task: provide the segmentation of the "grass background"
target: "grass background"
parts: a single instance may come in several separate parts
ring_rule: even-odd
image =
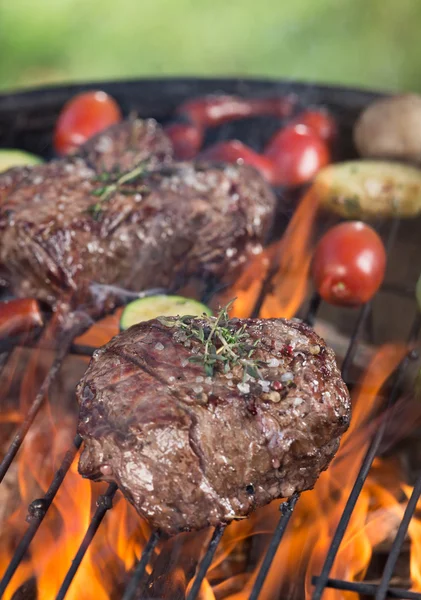
[[[386,89],[421,90],[421,0],[0,0],[0,90],[19,88],[53,82],[183,74],[194,75],[242,75],[284,77],[331,83],[339,83]]]

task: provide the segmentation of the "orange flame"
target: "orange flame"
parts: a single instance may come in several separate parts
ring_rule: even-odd
[[[119,331],[119,325],[120,319],[123,309],[119,308],[112,314],[95,323],[82,335],[75,339],[75,344],[86,345],[96,347],[102,346],[112,339]]]
[[[294,214],[280,243],[279,250],[280,258],[279,267],[272,282],[271,290],[266,296],[260,312],[261,318],[290,318],[294,316],[299,308],[306,294],[309,270],[311,261],[311,234],[319,203],[314,191],[311,187],[301,201]]]
[[[265,294],[265,298],[260,310],[260,317],[265,318],[272,318],[279,317],[290,318],[295,315],[306,294],[309,269],[311,261],[311,235],[319,203],[314,190],[310,188],[301,200],[290,221],[281,239],[274,243],[253,259],[232,288],[220,298],[220,305],[225,304],[234,297],[236,298],[232,311],[232,316],[243,318],[249,317],[258,300],[264,284],[270,274],[275,273],[270,282],[270,291]]]
[[[288,529],[277,553],[261,594],[261,600],[271,600],[278,597],[300,600],[305,597],[309,600],[312,592],[311,577],[320,572],[326,554],[372,434],[370,417],[382,399],[381,390],[389,375],[394,371],[408,349],[402,346],[389,344],[381,347],[372,360],[360,384],[353,394],[354,415],[351,427],[343,438],[340,450],[328,470],[321,475],[314,489],[302,495],[296,507]],[[406,500],[402,500],[402,491],[408,497],[412,490],[399,482],[399,470],[393,465],[376,459],[353,513],[331,573],[331,577],[355,581],[362,580],[366,573],[375,547],[394,536],[405,509]],[[228,528],[221,547],[209,572],[209,576],[202,588],[202,598],[206,600],[246,600],[251,591],[260,564],[245,578],[243,573],[213,586],[213,574],[216,566],[230,554],[247,537],[265,534],[267,541],[279,516],[278,503],[274,503],[260,510],[247,522],[235,523]],[[413,518],[408,532],[412,540],[411,555],[411,576],[414,589],[420,589],[421,519]],[[323,597],[329,600],[352,599],[354,595],[336,590],[327,590]],[[234,533],[227,540],[228,532]],[[261,550],[262,557],[265,549],[264,545]]]
[[[267,600],[277,597],[302,599],[311,597],[311,575],[318,574],[376,423],[372,421],[372,415],[382,401],[381,389],[406,352],[406,348],[395,344],[382,346],[375,355],[353,396],[354,413],[351,427],[343,438],[340,450],[328,471],[322,474],[313,490],[302,495],[264,586],[261,598]],[[56,595],[89,524],[98,494],[104,491],[104,486],[85,481],[77,474],[76,457],[53,504],[30,547],[30,556],[18,569],[5,595],[6,600],[10,600],[18,588],[32,577],[36,577],[39,600],[48,600]],[[411,487],[400,484],[396,469],[377,459],[355,508],[331,574],[335,577],[351,580],[361,580],[366,573],[374,548],[394,535],[411,491]],[[118,497],[112,510],[107,514],[78,571],[67,595],[70,600],[109,599],[113,590],[122,589],[149,533],[148,529],[127,502]],[[4,571],[11,557],[14,542],[24,533],[26,506],[45,492],[66,449],[70,446],[75,424],[75,415],[60,413],[56,407],[49,407],[29,433],[21,453],[18,470],[19,502],[4,524],[0,536],[0,570]],[[255,580],[268,541],[279,516],[278,501],[252,515],[250,519],[233,523],[228,527],[202,588],[201,597],[206,600],[246,600]],[[421,521],[413,518],[409,530],[411,541],[411,575],[414,589],[421,589],[420,564]],[[252,571],[248,571],[238,558],[240,548],[253,539],[260,558]],[[181,567],[168,578],[168,584],[178,590],[188,588],[188,581]],[[330,589],[324,596],[329,600],[341,600],[349,597],[346,593]],[[192,540],[187,554],[199,558],[197,540]]]
[[[99,494],[105,492],[105,486],[91,483],[78,475],[76,456],[47,514],[30,546],[29,558],[21,563],[6,591],[5,600],[9,600],[23,584],[32,578],[36,579],[38,600],[49,600],[56,596],[87,529]],[[48,487],[67,450],[71,447],[76,425],[76,413],[63,413],[59,407],[47,405],[37,418],[26,438],[19,456],[17,481],[8,480],[8,488],[16,508],[7,517],[0,530],[0,573],[4,572],[11,558],[16,541],[24,534],[27,526],[25,522],[27,507],[32,500],[43,495]],[[149,533],[148,528],[139,518],[132,507],[118,495],[114,507],[106,516],[103,524],[90,546],[77,572],[66,597],[70,600],[108,600],[111,591],[124,584],[125,573],[133,568]],[[30,360],[31,369],[27,371],[25,384],[21,388],[21,407],[26,406],[29,401],[30,380],[34,381],[37,373],[50,365],[50,356],[41,350],[35,350]],[[24,411],[10,411],[11,421],[17,421]]]
[[[408,349],[398,344],[388,344],[378,350],[353,394],[353,419],[336,457],[328,470],[321,475],[314,489],[301,496],[262,590],[261,600],[311,598],[311,577],[319,573],[368,444],[379,421],[372,417],[382,405],[382,389]],[[77,455],[30,547],[29,556],[21,563],[6,592],[5,599],[11,600],[15,592],[31,578],[35,578],[39,600],[49,600],[56,595],[87,529],[99,494],[105,492],[105,486],[85,481],[77,474]],[[292,317],[305,297],[311,252],[311,234],[318,203],[311,189],[302,200],[282,239],[254,259],[229,294],[238,298],[233,309],[235,316],[248,316],[260,295],[263,283],[271,271],[276,269],[271,288],[260,310],[261,317]],[[17,473],[9,479],[15,495],[12,508],[0,516],[4,521],[0,528],[0,573],[6,569],[18,540],[25,531],[26,506],[35,498],[44,495],[66,451],[71,445],[76,423],[76,412],[47,404],[31,429],[20,452]],[[330,576],[353,581],[362,580],[367,574],[374,549],[394,536],[413,488],[402,483],[398,466],[393,462],[376,459],[356,505]],[[148,526],[118,493],[82,562],[67,595],[68,600],[107,600],[120,594],[149,534]],[[273,530],[279,518],[279,500],[258,511],[248,519],[233,523],[227,529],[201,589],[201,600],[246,600],[251,591]],[[7,407],[0,419],[0,427],[19,422],[25,413],[37,383],[52,360],[52,354],[36,349],[28,359],[20,351],[14,353],[0,379],[0,400],[4,400],[22,371],[22,364],[26,365],[18,406]],[[199,560],[206,532],[188,539],[177,569],[164,577],[170,593],[178,594],[191,586],[187,572],[192,562]],[[416,515],[409,527],[411,546],[410,570],[413,590],[421,590],[421,521]],[[97,346],[107,343],[118,331],[120,310],[78,338],[77,343]],[[351,600],[352,595],[338,590],[326,590],[325,600]],[[252,565],[248,565],[247,556],[255,557]],[[171,539],[161,550],[172,547]]]

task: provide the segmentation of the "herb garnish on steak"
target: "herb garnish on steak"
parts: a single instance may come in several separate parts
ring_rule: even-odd
[[[171,163],[170,143],[157,123],[137,121],[116,126],[87,143],[76,156],[42,165],[17,168],[0,175],[0,264],[2,276],[18,296],[35,296],[55,306],[65,296],[75,306],[86,305],[98,309],[98,298],[92,291],[94,283],[137,291],[158,287],[173,289],[191,277],[233,277],[252,253],[258,252],[267,237],[275,211],[276,199],[271,189],[254,169],[243,165],[225,165],[205,163]],[[110,309],[114,299],[105,297]]]
[[[154,526],[169,534],[243,518],[258,507],[278,498],[311,488],[322,470],[326,469],[338,447],[341,434],[347,429],[350,417],[349,394],[337,368],[333,352],[311,328],[296,320],[228,319],[225,310],[217,317],[191,318],[160,318],[131,327],[96,352],[77,392],[80,408],[79,432],[84,439],[84,447],[79,466],[82,475],[97,480],[115,481],[132,504]]]
[[[243,381],[248,376],[263,379],[258,370],[259,362],[251,358],[260,340],[251,340],[246,330],[245,324],[239,329],[232,326],[229,320],[228,313],[231,303],[220,311],[216,318],[203,316],[200,321],[196,320],[191,316],[178,317],[175,321],[171,318],[158,317],[159,322],[167,327],[180,329],[187,340],[193,338],[202,343],[204,349],[190,358],[189,362],[203,364],[206,375],[213,376],[216,364],[222,362],[224,374],[228,372],[235,366],[240,365],[243,369]]]

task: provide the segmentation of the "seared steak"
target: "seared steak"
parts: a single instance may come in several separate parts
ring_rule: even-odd
[[[70,164],[85,165],[97,173],[110,172],[123,172],[131,170],[144,161],[148,161],[149,168],[156,167],[171,162],[173,154],[171,143],[159,125],[153,119],[143,120],[128,120],[113,126],[92,138],[73,155],[63,160],[56,160],[44,165],[24,167],[16,167],[0,174],[0,205],[21,186],[27,195],[27,203],[32,202],[29,187],[33,185],[33,193],[43,196],[44,188],[40,184],[40,178],[55,187],[56,193],[60,193],[60,180],[55,182],[56,177],[63,178],[66,171],[62,172],[64,165]],[[53,219],[56,210],[54,205],[50,205],[49,208]],[[85,170],[78,174],[82,181],[87,176]],[[77,185],[77,177],[73,177],[73,184]],[[58,171],[55,177],[53,169],[57,166]]]
[[[78,151],[78,155],[84,158],[88,164],[98,172],[109,172],[117,169],[122,173],[132,169],[143,161],[147,160],[149,168],[155,167],[168,162],[172,159],[173,153],[171,142],[159,125],[153,119],[143,120],[129,120],[111,127],[105,131],[92,138]]]
[[[250,512],[274,499],[312,488],[321,471],[326,469],[338,448],[341,434],[347,429],[350,418],[349,394],[337,368],[333,352],[311,328],[296,320],[228,320],[215,325],[215,318],[163,318],[139,324],[120,334],[96,352],[77,390],[80,407],[79,432],[85,441],[79,465],[80,473],[85,477],[117,483],[128,499],[151,525],[171,534],[184,530],[197,529],[247,516]]]
[[[96,304],[91,297],[91,283],[115,285],[135,291],[157,286],[172,287],[175,283],[197,274],[201,277],[231,275],[264,240],[271,224],[276,201],[273,193],[257,172],[247,166],[223,166],[207,164],[176,164],[162,166],[168,159],[168,144],[163,133],[151,124],[125,123],[89,141],[78,157],[29,168],[16,168],[0,176],[0,263],[17,295],[32,295],[54,304],[64,296],[75,304]],[[126,150],[131,144],[139,144],[139,150]]]

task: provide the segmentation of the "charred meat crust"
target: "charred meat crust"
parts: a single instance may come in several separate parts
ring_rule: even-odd
[[[333,353],[313,330],[300,322],[280,319],[264,320],[233,320],[235,329],[245,324],[250,340],[257,341],[255,356],[264,366],[260,369],[263,380],[248,377],[244,385],[242,369],[235,367],[227,373],[218,368],[210,378],[200,364],[189,362],[189,358],[200,350],[200,341],[185,338],[174,328],[168,327],[158,320],[142,323],[119,335],[95,354],[77,392],[80,409],[79,432],[85,440],[79,467],[80,473],[86,477],[116,482],[141,515],[154,526],[169,534],[200,528],[245,517],[252,511],[276,498],[287,497],[295,492],[312,488],[321,471],[327,468],[338,447],[341,435],[347,429],[350,418],[349,394],[337,368]]]
[[[72,297],[74,304],[95,303],[90,286],[94,283],[113,285],[136,291],[153,287],[171,287],[177,282],[197,274],[203,277],[233,275],[265,239],[271,224],[276,202],[273,193],[257,172],[245,166],[218,166],[210,164],[171,163],[171,150],[169,142],[157,124],[151,121],[132,121],[114,127],[87,143],[77,156],[43,165],[13,169],[0,176],[0,261],[15,292],[19,295],[33,295],[54,305],[63,294]]]

